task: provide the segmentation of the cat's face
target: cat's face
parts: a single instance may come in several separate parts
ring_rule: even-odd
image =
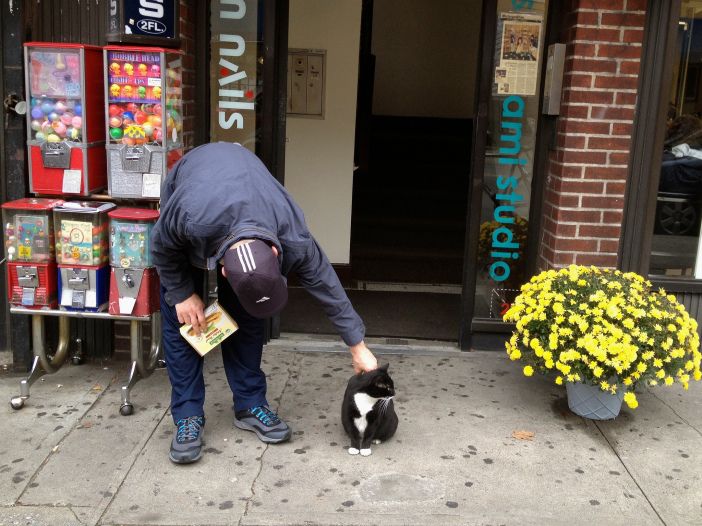
[[[394,383],[387,371],[388,367],[386,366],[364,374],[367,382],[363,391],[373,398],[387,398],[395,395]]]

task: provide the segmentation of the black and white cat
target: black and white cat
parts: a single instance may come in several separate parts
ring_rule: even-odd
[[[388,373],[388,364],[372,371],[356,374],[349,379],[342,405],[342,423],[345,430],[351,439],[351,446],[348,450],[349,454],[367,456],[371,454],[370,446],[371,442],[378,444],[391,438],[397,429],[398,421],[392,399],[395,395],[394,384]]]

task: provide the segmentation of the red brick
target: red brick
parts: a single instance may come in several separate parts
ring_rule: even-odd
[[[581,149],[585,148],[586,137],[581,136],[577,136],[565,134],[558,134],[557,146],[562,148],[577,149]]]
[[[644,31],[641,29],[628,29],[624,31],[623,41],[629,43],[643,43],[644,35]]]
[[[611,124],[603,122],[575,121],[564,120],[559,123],[558,128],[558,132],[581,134],[608,135],[611,131]]]
[[[573,43],[571,48],[567,54],[568,55],[582,56],[589,57],[594,57],[596,53],[595,44]]]
[[[557,210],[555,220],[559,221],[575,223],[600,223],[602,220],[602,212],[595,210]]]
[[[560,265],[564,266],[569,265],[575,262],[575,255],[571,253],[555,252],[553,259],[553,263],[556,265]]]
[[[551,173],[556,181],[561,181],[560,177],[569,178],[582,178],[583,171],[583,167],[575,166],[565,166],[558,164],[554,162],[551,166]]]
[[[610,137],[588,137],[588,148],[593,149],[621,150],[628,151],[630,147],[631,141],[629,138]]]
[[[598,248],[598,241],[596,240],[556,238],[556,242],[557,250],[579,252],[596,252]]]
[[[626,5],[626,11],[645,11],[648,4],[648,0],[627,0]]]
[[[544,257],[550,261],[553,261],[555,254],[552,249],[551,249],[546,246],[542,246],[541,249],[541,253]]]
[[[576,19],[574,24],[581,25],[599,25],[599,13],[595,12],[579,11],[576,15]]]
[[[606,184],[606,188],[604,193],[608,195],[624,195],[626,188],[626,183],[620,182],[608,181]]]
[[[598,225],[578,225],[578,235],[582,237],[612,238],[619,238],[621,234],[621,227]]]
[[[577,193],[580,194],[604,194],[605,184],[606,183],[598,181],[561,181],[559,192]]]
[[[633,121],[634,117],[634,108],[623,108],[615,106],[591,106],[590,111],[590,116],[592,119],[605,120],[616,120]]]
[[[610,28],[589,28],[577,27],[575,34],[575,40],[579,41],[602,42],[621,42],[621,30]]]
[[[612,126],[612,135],[621,135],[630,136],[632,132],[633,128],[633,124],[625,123],[613,123]]]
[[[609,164],[614,165],[628,165],[629,159],[629,153],[623,153],[613,152],[609,154]]]
[[[612,60],[603,60],[576,58],[567,59],[566,66],[566,71],[591,72],[596,73],[600,72],[605,73],[615,73],[617,68],[616,62]]]
[[[576,254],[575,263],[579,265],[594,265],[600,267],[615,267],[617,263],[617,255],[591,254]]]
[[[605,57],[619,59],[631,59],[640,58],[642,49],[641,46],[610,44],[600,44],[597,51],[597,57]]]
[[[607,159],[607,152],[578,151],[574,150],[566,150],[562,152],[562,162],[572,164],[605,164]]]
[[[625,60],[620,62],[619,73],[622,74],[638,75],[640,71],[640,61],[634,60]]]
[[[620,106],[630,105],[631,106],[635,106],[637,102],[637,93],[617,92],[615,98],[615,105]]]
[[[580,0],[577,4],[580,9],[590,9],[599,11],[606,10],[620,10],[624,9],[624,0]]]
[[[621,225],[623,217],[623,212],[615,211],[604,211],[603,216],[602,223],[606,224],[608,223],[617,224]]]
[[[544,221],[544,228],[548,231],[555,235],[566,237],[575,237],[577,232],[577,226],[558,223],[547,217]]]
[[[546,195],[549,201],[555,205],[562,207],[574,208],[580,206],[580,197],[577,195],[565,195],[550,191],[546,191]]]
[[[645,14],[637,14],[626,12],[620,13],[601,13],[601,23],[603,26],[634,27],[643,28],[645,23]]]
[[[583,208],[603,208],[619,210],[623,209],[624,203],[624,199],[620,197],[602,196],[582,196],[581,200]]]
[[[617,89],[636,89],[638,85],[638,77],[608,76],[603,76],[599,75],[595,77],[595,81],[594,88]]]
[[[592,87],[593,76],[584,74],[574,74],[566,74],[564,79],[564,83],[566,86],[584,88],[588,88]]]
[[[607,252],[608,253],[618,253],[620,243],[618,239],[616,240],[599,240],[599,252],[603,253]]]
[[[628,174],[628,169],[625,167],[621,167],[600,166],[596,167],[585,167],[584,179],[603,180],[625,180]]]
[[[611,92],[601,92],[589,90],[576,90],[572,89],[570,90],[566,90],[563,100],[566,102],[575,103],[600,104],[613,104],[614,98],[614,94]]]
[[[568,118],[585,119],[589,117],[590,109],[589,105],[577,104],[570,104],[566,103],[561,105],[561,118]]]

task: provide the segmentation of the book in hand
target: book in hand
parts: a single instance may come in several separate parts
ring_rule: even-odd
[[[216,301],[205,309],[204,313],[206,318],[206,328],[199,336],[195,336],[195,332],[190,324],[184,325],[180,328],[180,333],[197,352],[203,356],[220,344],[238,329],[238,325]]]

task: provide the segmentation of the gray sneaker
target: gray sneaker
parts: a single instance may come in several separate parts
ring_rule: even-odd
[[[172,441],[169,454],[169,459],[175,463],[182,464],[192,463],[196,461],[201,457],[203,443],[203,429],[205,422],[205,416],[193,416],[181,419],[176,423],[177,429]]]
[[[239,411],[235,413],[234,425],[241,429],[252,431],[257,435],[260,440],[266,443],[279,443],[289,440],[291,434],[291,430],[285,422],[281,420],[277,414],[267,406],[258,406],[247,410]]]

